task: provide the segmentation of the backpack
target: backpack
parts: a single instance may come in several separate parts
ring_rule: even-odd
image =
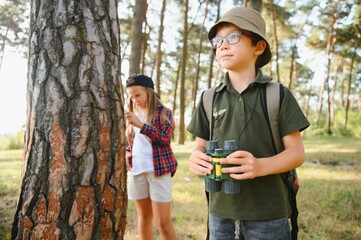
[[[275,154],[276,154],[284,150],[284,146],[280,135],[278,123],[278,116],[280,107],[282,103],[284,94],[283,89],[283,85],[278,83],[268,82],[267,84],[263,84],[261,97],[262,101],[262,107],[272,138],[272,143]],[[298,225],[297,221],[298,213],[296,198],[296,195],[299,188],[299,185],[297,177],[297,173],[295,169],[293,169],[287,172],[281,174],[284,181],[288,191],[288,195],[289,201],[291,208],[291,212],[289,216],[291,220],[292,230],[291,229],[292,240],[296,240],[298,232]],[[210,134],[209,139],[212,139],[213,123],[212,109],[216,94],[215,93],[215,87],[203,91],[201,99],[209,124],[210,130]],[[209,240],[209,235],[208,222],[207,225],[207,240]],[[206,192],[207,201],[209,202],[209,194],[210,193]]]

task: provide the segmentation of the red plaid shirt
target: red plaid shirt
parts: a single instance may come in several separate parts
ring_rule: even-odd
[[[151,121],[151,125],[146,124],[145,123],[140,131],[140,133],[149,137],[152,145],[153,161],[155,176],[159,176],[171,173],[172,177],[175,174],[177,166],[177,162],[172,150],[171,145],[171,140],[173,129],[173,116],[171,110],[163,106],[159,106],[158,111],[154,113]],[[166,111],[166,115],[169,121],[165,121],[161,122],[161,118],[160,114],[161,110]],[[133,143],[129,142],[128,150],[132,151],[132,144]],[[130,164],[132,164],[130,158]]]

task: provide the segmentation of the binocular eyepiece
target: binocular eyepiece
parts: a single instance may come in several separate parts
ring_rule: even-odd
[[[225,140],[224,143],[224,149],[219,148],[218,141],[207,141],[206,150],[206,154],[212,157],[212,163],[214,167],[212,173],[206,176],[200,176],[205,179],[205,190],[208,192],[218,192],[222,190],[222,184],[223,186],[223,192],[229,194],[235,194],[240,192],[240,182],[230,177],[229,174],[222,173],[222,168],[233,166],[234,165],[221,165],[219,160],[226,157],[233,152],[237,150],[236,141],[234,140]]]

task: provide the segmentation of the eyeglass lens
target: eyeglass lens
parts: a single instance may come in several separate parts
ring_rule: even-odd
[[[226,39],[228,45],[233,45],[239,42],[240,38],[240,36],[244,33],[242,32],[233,32],[226,36],[220,36],[214,37],[211,41],[212,48],[217,49],[215,48],[219,48],[222,44],[224,39]]]

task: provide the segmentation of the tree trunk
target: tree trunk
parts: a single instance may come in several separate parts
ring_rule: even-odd
[[[174,93],[173,105],[172,110],[174,115],[176,115],[177,106],[176,102],[177,104],[177,95],[179,82],[181,67],[181,63],[179,63],[177,68],[176,79]]]
[[[178,65],[176,75],[175,83],[174,96],[172,106],[173,115],[174,115],[176,119],[177,117],[177,112],[176,114],[177,106],[177,96],[180,74],[181,67],[181,63],[178,63]],[[175,138],[175,132],[173,132],[172,139],[173,141]]]
[[[331,58],[328,59],[327,70],[325,83],[327,91],[327,107],[328,105],[327,114],[327,133],[328,135],[332,135],[332,129],[331,124],[332,126],[331,113],[331,102],[330,93],[331,93],[329,80],[330,76]]]
[[[338,73],[340,70],[340,66],[342,66],[344,61],[343,57],[340,61],[340,59],[336,57],[335,62],[334,76],[333,78],[334,84],[332,88],[331,87],[330,98],[330,122],[331,132],[334,127],[335,111],[335,96],[338,84]]]
[[[335,36],[332,34],[334,29],[334,25],[332,25],[330,37],[329,35],[329,42],[327,47],[328,59],[327,70],[325,82],[327,91],[328,114],[327,122],[328,128],[327,132],[329,136],[333,134],[332,123],[332,109],[331,111],[332,105],[330,81],[331,61],[331,56],[333,53],[334,46],[337,38],[337,30]],[[336,20],[334,20],[334,23],[336,23]]]
[[[10,28],[6,27],[5,33],[2,37],[1,45],[0,50],[0,68],[1,70],[3,59],[4,59],[5,51],[6,41],[9,30],[9,29]]]
[[[293,79],[296,79],[297,77],[297,65],[296,58],[298,50],[298,40],[302,35],[304,31],[304,25],[305,27],[308,23],[309,17],[311,12],[313,8],[311,8],[307,13],[305,20],[302,25],[300,25],[299,29],[295,37],[294,38],[294,42],[291,48],[291,58],[290,69],[288,87],[291,91],[293,87]]]
[[[291,55],[290,68],[288,84],[288,87],[291,91],[292,89],[292,84],[294,72],[294,68],[296,65],[297,64],[296,61],[297,48],[296,41],[291,48]]]
[[[279,62],[278,44],[277,28],[276,19],[276,15],[275,11],[273,7],[273,0],[271,0],[269,1],[270,7],[270,11],[272,22],[273,31],[274,47],[274,54],[276,58],[275,62],[276,66],[276,78],[278,83],[280,83],[280,78],[279,65],[278,61]]]
[[[328,38],[326,49],[326,53],[328,58],[327,69],[326,77],[325,77],[323,85],[321,87],[319,95],[318,115],[317,120],[317,125],[318,123],[319,125],[322,112],[323,104],[323,96],[325,89],[329,88],[328,87],[328,84],[329,74],[331,62],[331,58],[333,50],[333,37],[336,20],[336,17],[333,15],[331,15],[330,24],[330,29],[329,33]]]
[[[348,117],[350,106],[350,101],[351,89],[352,81],[353,67],[357,54],[357,48],[356,48],[354,53],[353,54],[350,66],[350,70],[348,80],[348,87],[346,101],[345,115],[344,126],[344,130],[348,129],[347,128],[348,121]]]
[[[178,143],[180,144],[184,144],[185,140],[185,90],[186,70],[187,58],[188,30],[188,16],[189,4],[189,0],[185,0],[184,7],[184,21],[183,30],[184,28],[183,37],[183,48],[182,57],[180,87],[180,112],[179,133],[179,139]]]
[[[214,56],[213,51],[210,56],[209,74],[208,76],[207,87],[210,88],[212,87],[212,79],[214,79],[213,72],[214,63],[215,59],[215,54]]]
[[[194,112],[195,111],[197,99],[196,98],[198,90],[198,83],[200,80],[200,74],[201,56],[203,49],[203,40],[205,24],[206,19],[208,14],[208,10],[209,0],[206,0],[206,4],[205,9],[204,16],[202,24],[200,31],[199,43],[198,50],[197,63],[196,76],[194,84],[195,85],[193,91],[192,97],[193,101],[193,105],[192,112]]]
[[[304,104],[304,105],[303,109],[307,118],[309,115],[310,102],[312,94],[312,83],[310,83],[306,93],[307,99]]]
[[[210,57],[210,65],[209,69],[208,84],[208,88],[211,88],[212,84],[212,79],[214,78],[213,73],[213,69],[215,57],[215,55],[212,50]],[[219,0],[217,3],[217,12],[216,21],[218,21],[220,17],[220,8],[221,0]]]
[[[27,117],[23,161],[23,168],[21,190],[12,228],[12,239],[123,239],[125,234],[127,201],[126,186],[126,174],[124,140],[123,92],[120,80],[120,47],[117,7],[117,0],[88,1],[80,0],[59,1],[44,0],[32,2],[30,19],[29,56],[28,64]]]
[[[192,95],[193,103],[192,109],[192,113],[194,112],[196,108],[197,96],[198,88],[198,84],[201,79],[200,78],[201,60],[201,56],[203,49],[203,39],[205,23],[208,14],[208,10],[209,0],[206,0],[206,4],[205,9],[204,16],[200,31],[199,44],[198,49],[197,64],[196,73],[196,77],[194,83],[194,87]],[[196,136],[192,135],[192,140],[193,142],[196,138]]]
[[[157,93],[161,96],[160,83],[161,73],[162,55],[162,50],[161,48],[163,40],[164,24],[165,13],[166,7],[166,0],[163,0],[161,13],[160,20],[160,24],[158,36],[158,42],[156,58],[156,89]]]
[[[262,0],[245,0],[243,5],[247,7],[249,7],[254,9],[258,11],[259,12],[261,12],[262,8]]]
[[[345,95],[346,76],[346,72],[348,71],[348,67],[345,63],[343,66],[343,71],[341,81],[341,88],[340,99],[339,106],[340,104],[339,108],[341,109],[345,109],[346,105],[344,97]]]
[[[147,6],[147,0],[136,0],[136,2],[134,8],[134,16],[132,20],[131,39],[131,52],[129,62],[129,75],[133,74],[140,73],[140,68],[142,44],[143,40],[142,26],[146,19]]]
[[[145,21],[143,34],[142,41],[142,45],[141,49],[142,49],[140,53],[141,55],[141,71],[137,73],[145,74],[145,68],[147,64],[146,63],[146,56],[148,45],[148,40],[151,30],[148,25]],[[147,30],[147,29],[149,29],[148,33]]]

